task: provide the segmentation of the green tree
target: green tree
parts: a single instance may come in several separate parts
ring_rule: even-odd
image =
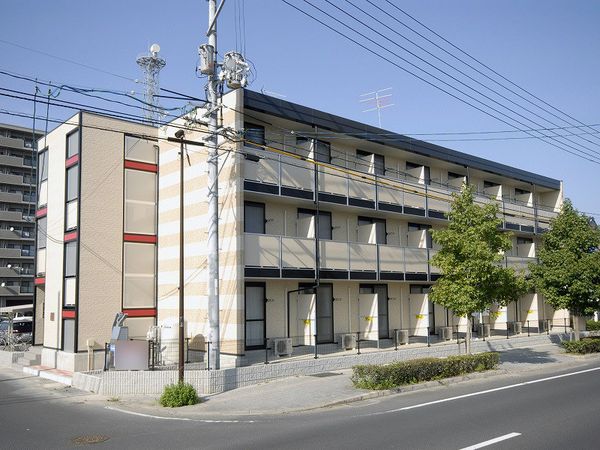
[[[467,335],[465,341],[466,352],[471,353],[471,315],[489,308],[495,303],[504,306],[511,301],[517,300],[520,295],[526,291],[525,279],[511,268],[502,267],[503,253],[512,247],[510,235],[500,229],[501,221],[498,217],[498,205],[494,202],[480,206],[474,203],[473,186],[463,185],[461,194],[453,194],[454,199],[448,217],[448,228],[432,231],[433,240],[441,246],[440,251],[433,256],[431,263],[441,270],[441,276],[431,290],[429,296],[432,301],[452,310],[457,316],[467,316]]]
[[[541,248],[538,253],[539,263],[530,267],[533,282],[537,288],[545,297],[547,302],[556,309],[567,309],[574,316],[575,334],[575,339],[579,340],[579,316],[588,316],[599,309],[600,297],[600,230],[592,226],[589,218],[577,211],[569,200],[565,200],[560,212],[551,222],[549,231],[543,235]]]

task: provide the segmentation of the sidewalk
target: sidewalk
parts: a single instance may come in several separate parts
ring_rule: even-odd
[[[517,348],[501,352],[501,363],[498,370],[408,386],[391,391],[368,391],[354,388],[350,380],[352,370],[348,369],[312,375],[291,377],[276,380],[204,397],[202,403],[194,406],[172,409],[159,407],[156,397],[149,396],[143,397],[135,396],[113,399],[107,404],[110,408],[163,417],[211,418],[229,416],[258,415],[276,415],[325,408],[383,396],[461,382],[466,380],[486,378],[504,374],[513,375],[562,367],[566,368],[579,366],[591,360],[600,360],[600,355],[582,357],[565,354],[560,346],[555,344],[544,344],[536,346]]]

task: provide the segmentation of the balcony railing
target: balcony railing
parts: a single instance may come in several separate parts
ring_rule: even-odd
[[[438,250],[429,248],[402,247],[390,245],[320,240],[320,274],[322,279],[361,279],[434,281],[442,272],[431,264],[431,260]],[[302,238],[246,233],[244,245],[244,259],[247,277],[315,278],[315,240],[311,238]],[[528,273],[529,264],[537,262],[537,257],[506,256],[500,264]]]
[[[361,206],[387,211],[441,219],[445,218],[444,214],[450,210],[453,193],[457,192],[457,186],[436,184],[427,185],[418,183],[414,178],[396,179],[336,167],[320,166],[318,172],[319,200],[327,202],[346,205]],[[245,190],[310,199],[314,199],[315,182],[314,165],[303,160],[276,154],[266,154],[259,150],[246,148],[245,152],[259,155],[259,161],[245,160],[244,165]],[[526,232],[547,230],[550,219],[556,216],[557,212],[549,208],[530,206],[525,202],[515,199],[503,198],[497,199],[492,191],[475,194],[475,202],[482,204],[497,202],[500,208],[499,216],[507,229]]]

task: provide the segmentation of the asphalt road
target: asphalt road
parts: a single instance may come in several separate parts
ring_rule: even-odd
[[[118,405],[38,378],[28,378],[14,371],[0,369],[0,448],[17,449],[66,448],[70,447],[168,449],[182,448],[271,449],[369,449],[373,448],[446,449],[481,448],[476,445],[498,438],[487,449],[594,449],[600,447],[600,366],[595,362],[573,369],[515,376],[502,376],[477,380],[429,390],[401,394],[331,409],[272,417],[233,417],[217,421],[166,419],[128,414],[118,410]]]

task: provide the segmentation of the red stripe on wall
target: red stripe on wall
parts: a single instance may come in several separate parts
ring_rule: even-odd
[[[45,277],[36,277],[34,280],[34,284],[37,285],[44,285],[45,283]]]
[[[123,309],[123,313],[127,315],[129,317],[154,317],[157,315],[156,310],[156,308],[148,308],[146,309]]]
[[[76,316],[76,312],[73,310],[63,310],[62,313],[62,317],[65,318],[75,318]]]
[[[133,169],[151,172],[158,172],[158,166],[155,164],[141,162],[135,161],[125,160],[124,166],[129,169]]]
[[[155,235],[141,235],[124,233],[124,241],[129,242],[151,243],[157,243],[157,236]]]
[[[78,237],[78,232],[76,231],[72,231],[74,232],[65,233],[64,238],[64,242],[69,242],[77,239]]]
[[[46,216],[47,214],[47,208],[43,208],[39,210],[35,213],[36,218],[40,218]]]
[[[78,154],[74,155],[66,160],[66,164],[65,165],[67,168],[72,166],[78,163],[79,159],[79,155]]]

